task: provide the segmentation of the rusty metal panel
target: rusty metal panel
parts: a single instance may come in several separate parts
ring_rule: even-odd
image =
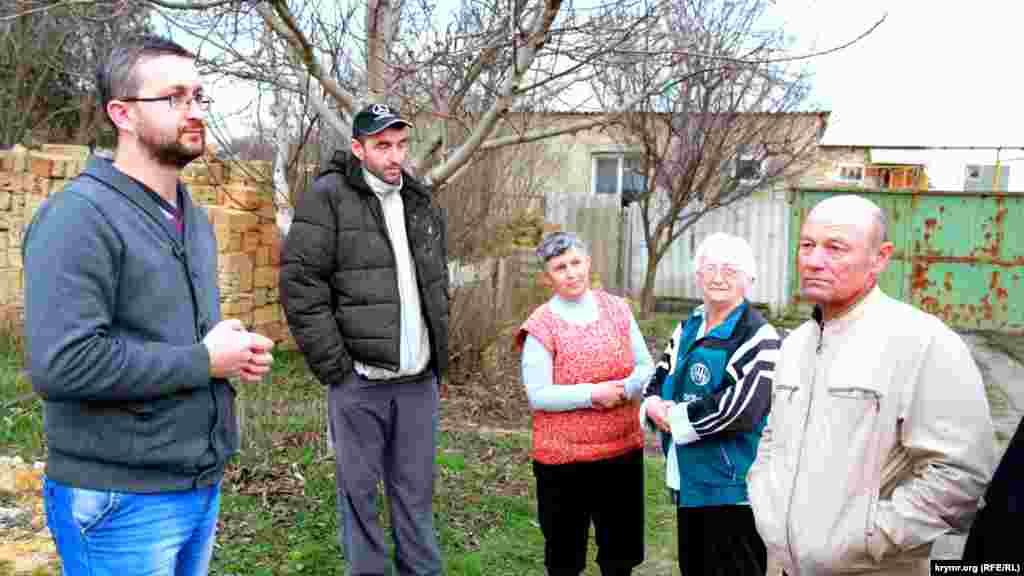
[[[885,211],[889,220],[889,238],[894,244],[893,258],[880,279],[880,286],[887,294],[913,304],[958,328],[997,330],[1017,332],[1024,331],[1024,247],[1024,196],[1004,193],[921,191],[863,191],[857,193],[874,201]],[[795,190],[793,200],[790,245],[797,246],[800,226],[808,211],[821,200],[850,190]],[[790,259],[792,302],[799,303],[799,285],[794,251]]]
[[[967,328],[1004,330],[1024,330],[1024,318],[1019,307],[1011,307],[1011,302],[1024,302],[1024,293],[1021,289],[1021,275],[1024,270],[1024,247],[1018,242],[1021,228],[1024,224],[1024,213],[1020,197],[969,195],[921,196],[915,198],[913,264],[911,284],[912,302],[925,310],[938,316],[951,325]]]

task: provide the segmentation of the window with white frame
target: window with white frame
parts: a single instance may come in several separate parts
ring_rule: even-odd
[[[740,146],[737,151],[734,163],[734,178],[743,182],[754,182],[760,180],[763,175],[763,159],[759,157],[751,147]]]
[[[862,184],[864,179],[864,165],[848,164],[838,166],[833,179],[840,182]]]
[[[594,194],[618,194],[625,197],[638,195],[646,191],[646,178],[643,173],[641,159],[638,155],[618,154],[598,154],[593,157],[593,175],[592,189]]]

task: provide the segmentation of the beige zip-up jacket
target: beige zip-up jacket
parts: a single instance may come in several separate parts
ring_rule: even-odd
[[[789,576],[802,576],[846,573],[918,573],[935,539],[947,532],[966,529],[995,467],[994,431],[980,373],[962,339],[935,317],[888,297],[876,288],[846,315],[821,325],[812,319],[783,340],[768,424],[748,476],[750,498],[758,530],[771,554],[780,560]]]

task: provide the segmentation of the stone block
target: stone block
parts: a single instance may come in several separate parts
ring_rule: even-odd
[[[254,287],[253,296],[253,306],[258,308],[264,306],[268,303],[268,290],[264,288],[260,288]]]
[[[242,252],[242,232],[231,231],[228,235],[226,244],[224,251],[229,253]]]
[[[247,293],[252,291],[253,285],[253,264],[250,256],[243,253],[220,254],[218,269],[221,290],[226,293]]]
[[[22,244],[22,239],[24,232],[25,222],[22,214],[12,215],[12,217],[7,220],[8,226],[7,235],[9,248],[19,248]]]
[[[238,210],[253,211],[258,210],[261,206],[263,198],[263,194],[261,190],[254,186],[233,184],[218,188],[218,203],[226,208],[233,210]]]
[[[198,184],[189,185],[189,190],[194,202],[198,204],[206,206],[217,204],[217,193],[215,188],[208,185]]]
[[[281,266],[281,241],[279,235],[278,235],[270,246],[270,266]]]
[[[274,285],[268,288],[267,299],[267,303],[276,302],[280,302],[279,291],[279,283],[275,283]]]
[[[84,145],[66,144],[42,144],[41,151],[44,153],[67,157],[81,161],[86,161],[90,155],[89,147]]]
[[[17,301],[20,294],[19,289],[19,270],[12,268],[0,270],[0,305],[7,305]]]
[[[47,178],[61,178],[72,177],[76,175],[76,164],[73,158],[60,155],[37,152],[29,152],[28,159],[29,172],[37,176]]]
[[[256,248],[253,252],[254,263],[255,267],[270,266],[270,247],[262,245]]]
[[[258,216],[247,211],[233,210],[227,210],[229,218],[229,225],[233,231],[243,232],[259,228],[260,222]]]
[[[265,266],[254,269],[254,282],[253,284],[255,288],[269,288],[277,285],[278,281],[279,268],[270,266]]]
[[[270,200],[262,200],[255,212],[261,219],[270,223],[274,223],[276,219],[276,209]]]
[[[51,184],[54,180],[64,181],[62,178],[50,178],[42,177],[31,174],[25,174],[25,188],[28,195],[38,197],[44,197],[48,195]]]
[[[256,324],[254,325],[259,333],[268,338],[276,343],[281,341],[288,337],[289,334],[287,324],[281,321],[264,324]]]
[[[241,251],[249,253],[255,253],[261,244],[262,236],[261,232],[258,230],[251,230],[247,231],[242,234],[242,246]]]
[[[21,145],[15,145],[11,151],[12,164],[13,172],[18,173],[23,173],[28,171],[29,164],[28,159],[28,150]]]
[[[48,185],[48,189],[44,195],[49,196],[59,192],[64,189],[67,185],[69,181],[62,179],[55,179],[49,181]]]
[[[4,267],[17,268],[23,268],[21,249],[9,249],[5,252],[4,259]]]
[[[207,209],[211,222],[215,228],[227,228],[234,232],[242,232],[259,227],[259,218],[255,215],[248,212],[230,209],[220,206],[209,206]]]
[[[276,304],[272,304],[253,309],[253,316],[252,325],[257,326],[278,322],[281,320],[280,306]]]
[[[280,240],[280,232],[275,223],[271,223],[263,226],[260,229],[262,235],[261,244],[268,246],[271,246]]]
[[[31,222],[32,219],[35,213],[44,202],[46,198],[33,196],[26,199],[25,204],[22,210],[23,212],[23,218],[26,223]]]

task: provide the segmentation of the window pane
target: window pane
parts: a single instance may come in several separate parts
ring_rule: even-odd
[[[594,189],[596,194],[613,194],[617,193],[618,179],[618,165],[619,161],[617,157],[598,157],[595,162],[595,182]]]
[[[638,194],[643,193],[646,189],[646,177],[642,174],[641,162],[639,158],[627,158],[624,162],[623,185],[623,195]]]
[[[761,176],[760,160],[739,159],[737,162],[737,178],[741,180],[758,180]]]

